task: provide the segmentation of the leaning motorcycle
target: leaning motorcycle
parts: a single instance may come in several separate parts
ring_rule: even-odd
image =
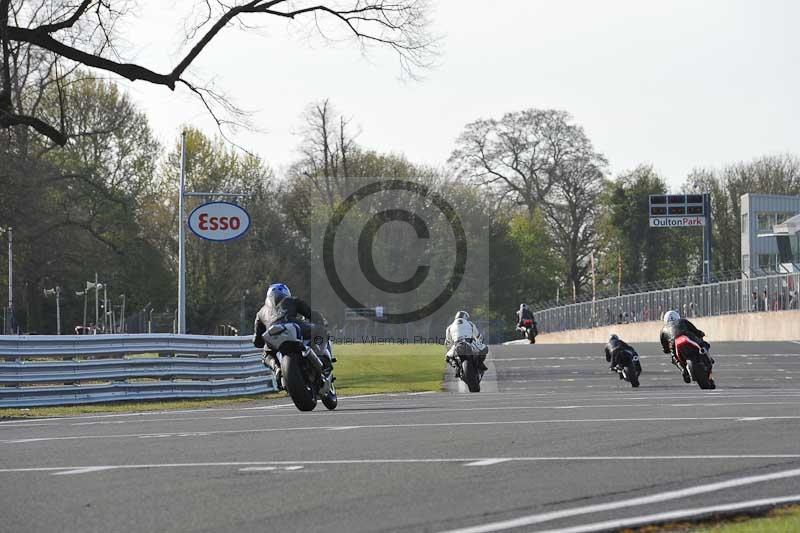
[[[674,357],[673,362],[682,373],[684,365],[690,376],[690,381],[695,381],[701,389],[715,389],[716,387],[712,374],[712,368],[715,361],[710,356],[705,348],[686,336],[680,336],[675,339],[674,348]]]
[[[613,370],[617,372],[621,380],[627,381],[635,388],[639,387],[639,376],[642,370],[638,355],[626,350],[617,356],[617,365]]]
[[[314,411],[319,398],[329,410],[335,409],[338,404],[332,369],[326,370],[317,352],[333,361],[332,344],[329,339],[320,345],[302,338],[299,325],[292,322],[271,325],[263,335],[266,345],[275,352],[280,365],[282,385],[286,390],[297,408],[301,411]]]
[[[534,325],[533,320],[529,319],[523,319],[522,323],[520,328],[518,328],[521,333],[528,339],[530,344],[534,344],[537,333],[537,331]]]
[[[467,386],[470,392],[480,392],[480,383],[483,374],[479,369],[480,356],[472,343],[466,340],[460,340],[456,342],[452,357],[448,359],[450,365],[454,367],[456,371],[456,377],[464,382]]]

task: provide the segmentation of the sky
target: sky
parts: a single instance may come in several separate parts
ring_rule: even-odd
[[[419,81],[403,80],[395,54],[379,47],[362,51],[354,41],[331,43],[315,37],[308,24],[255,15],[245,21],[256,29],[226,28],[199,57],[190,70],[192,80],[212,83],[240,107],[250,111],[255,130],[240,129],[230,136],[236,143],[257,154],[279,172],[299,156],[297,151],[303,111],[312,103],[327,98],[359,130],[358,143],[370,149],[405,154],[412,162],[443,166],[465,124],[480,118],[499,118],[505,113],[531,108],[565,109],[609,161],[609,176],[649,163],[676,189],[694,167],[715,167],[770,154],[800,151],[800,30],[800,2],[789,0],[674,0],[666,1],[616,0],[432,0],[432,32],[441,37],[438,64]],[[167,3],[141,0],[135,18],[120,27],[125,57],[157,71],[170,71],[186,49],[184,26],[192,1],[178,0]],[[186,91],[127,82],[123,84],[148,116],[157,135],[166,145],[177,141],[181,125],[190,124],[214,135],[217,128],[200,103]]]

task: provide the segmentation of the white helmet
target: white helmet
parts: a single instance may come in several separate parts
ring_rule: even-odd
[[[675,310],[671,310],[666,312],[663,316],[663,320],[665,324],[679,320],[681,318],[679,313]]]
[[[463,318],[464,319],[469,320],[470,316],[468,312],[461,310],[463,311],[458,311],[455,316],[455,319]]]

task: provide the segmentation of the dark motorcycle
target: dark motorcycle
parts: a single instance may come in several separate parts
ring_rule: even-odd
[[[686,336],[679,336],[675,341],[673,362],[683,374],[684,367],[688,372],[690,380],[686,382],[695,381],[701,389],[715,389],[716,385],[712,375],[712,368],[715,361],[710,356],[706,348]]]
[[[332,348],[329,340],[322,345],[317,345],[301,338],[299,326],[290,322],[271,325],[263,336],[268,347],[277,352],[277,358],[280,363],[281,377],[282,384],[298,409],[302,411],[313,411],[319,398],[329,410],[336,409],[338,402],[334,382],[335,378],[332,374],[332,369],[325,369],[320,357],[314,350],[327,351],[326,355],[333,361]]]
[[[634,354],[627,350],[625,350],[617,355],[617,366],[613,370],[618,373],[620,380],[628,381],[632,387],[637,388],[640,384],[638,379],[642,369],[638,355]]]
[[[517,328],[529,341],[530,345],[535,343],[535,339],[538,333],[537,329],[533,320],[529,319],[524,319],[521,324],[521,326]]]
[[[449,357],[448,362],[456,369],[456,377],[462,380],[467,386],[470,392],[480,392],[480,384],[483,374],[480,370],[480,357],[472,343],[466,340],[460,340],[455,345],[453,356]]]

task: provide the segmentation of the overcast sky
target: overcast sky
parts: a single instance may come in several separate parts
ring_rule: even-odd
[[[233,138],[279,170],[296,158],[301,115],[309,103],[327,98],[360,129],[359,143],[375,150],[401,152],[414,162],[443,165],[464,125],[478,118],[500,117],[503,113],[532,107],[565,109],[582,125],[598,150],[607,155],[612,175],[649,162],[676,188],[693,167],[714,166],[780,152],[800,153],[800,30],[800,2],[792,0],[683,0],[679,1],[603,0],[433,0],[433,32],[442,36],[439,66],[426,73],[423,81],[402,81],[396,58],[389,50],[371,50],[365,57],[353,42],[330,46],[296,31],[297,24],[260,17],[247,20],[260,26],[256,32],[227,28],[196,61],[191,71],[195,80],[214,80],[240,107],[250,110],[259,131],[239,131]],[[158,71],[170,71],[181,52],[186,1],[160,2],[140,1],[139,18],[123,29],[132,58]],[[190,95],[139,82],[124,84],[147,113],[161,141],[176,141],[180,124],[193,124],[212,134],[217,130],[203,109]]]

